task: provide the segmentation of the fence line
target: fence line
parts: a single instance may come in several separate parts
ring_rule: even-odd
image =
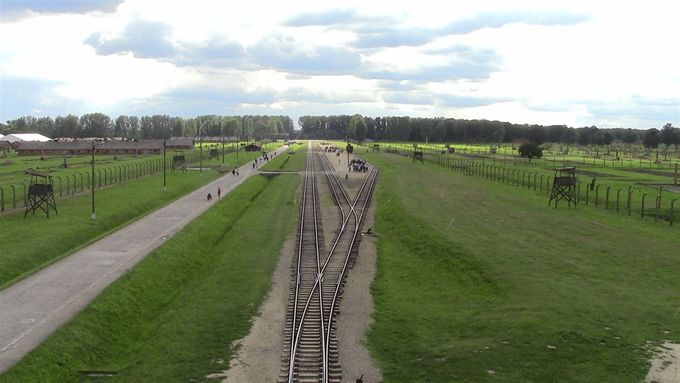
[[[549,174],[545,179],[545,191],[543,187],[545,174],[502,166],[494,164],[486,164],[483,160],[464,159],[451,154],[438,153],[434,150],[423,151],[423,160],[461,172],[466,175],[480,177],[493,181],[536,191],[550,195],[552,188],[552,178]],[[582,181],[577,181],[576,202],[585,201],[585,205],[593,203],[595,207],[600,207],[620,213],[620,192],[625,189],[617,188],[615,205],[611,206],[610,197],[612,186],[604,183],[594,186],[590,185],[585,188],[585,193],[581,192]],[[660,187],[653,206],[649,207],[646,200],[649,193],[642,191],[639,207],[640,218],[653,217],[655,222],[666,219],[671,227],[676,216],[675,211],[675,203],[679,198],[662,197],[663,187]],[[629,185],[626,200],[626,212],[629,216],[639,208],[633,206],[633,193],[634,185]],[[412,156],[412,150],[402,149],[391,145],[386,148],[380,148],[388,153],[406,156]],[[663,201],[670,199],[667,209],[663,207]],[[594,191],[594,198],[591,202],[590,191]],[[604,196],[601,197],[600,188],[604,187]],[[536,186],[539,173],[541,181]],[[365,145],[361,145],[370,150],[372,149]]]

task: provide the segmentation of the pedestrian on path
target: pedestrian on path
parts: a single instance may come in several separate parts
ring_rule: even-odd
[[[221,197],[221,189],[218,185],[217,196],[218,194],[218,199],[222,198]]]
[[[212,200],[212,196],[211,193],[208,193],[207,196],[207,200],[210,201]]]

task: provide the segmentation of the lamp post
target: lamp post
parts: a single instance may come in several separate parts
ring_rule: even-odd
[[[95,154],[96,140],[92,139],[92,145],[91,168],[91,206],[92,204],[91,219],[92,221],[96,220],[95,201]]]
[[[201,127],[205,125],[208,122],[204,121],[203,121],[201,125],[199,127],[199,142],[200,148],[199,167],[199,172],[201,176],[202,174],[202,149],[203,148],[202,141],[202,134]]]
[[[166,139],[164,139],[163,146],[163,191],[166,191],[167,189],[167,185],[166,166]]]

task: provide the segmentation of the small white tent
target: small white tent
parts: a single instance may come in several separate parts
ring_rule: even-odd
[[[13,133],[15,134],[10,134],[3,137],[0,137],[0,141],[4,141],[8,142],[12,144],[16,142],[28,142],[33,141],[44,142],[51,141],[50,138],[40,134],[34,133]]]

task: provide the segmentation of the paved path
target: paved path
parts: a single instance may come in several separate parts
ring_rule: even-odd
[[[71,319],[110,284],[131,269],[147,255],[218,201],[216,188],[221,187],[223,196],[257,172],[250,162],[240,168],[238,177],[229,173],[166,206],[159,209],[112,234],[1,291],[0,296],[0,373],[5,372],[26,354],[35,348],[53,332]],[[213,200],[209,202],[205,199],[209,191],[213,196]],[[275,153],[280,154],[285,149],[279,148]]]

